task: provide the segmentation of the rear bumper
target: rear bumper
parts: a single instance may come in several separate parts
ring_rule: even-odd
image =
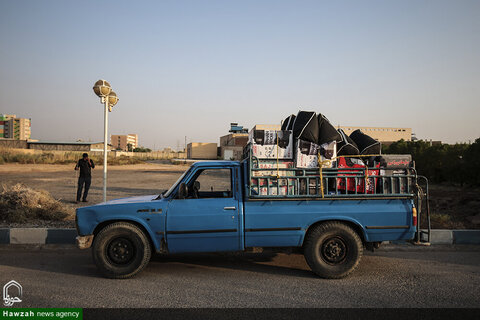
[[[76,239],[76,243],[78,248],[81,249],[86,249],[90,248],[93,242],[94,235],[88,235],[84,236],[77,236]]]

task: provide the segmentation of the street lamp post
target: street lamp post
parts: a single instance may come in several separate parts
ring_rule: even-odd
[[[103,80],[98,80],[95,84],[93,88],[96,95],[101,98],[101,103],[104,104],[104,153],[103,176],[103,202],[106,202],[107,184],[107,154],[108,132],[108,112],[112,112],[112,107],[116,105],[119,99],[116,94],[112,89],[110,85],[107,81]]]

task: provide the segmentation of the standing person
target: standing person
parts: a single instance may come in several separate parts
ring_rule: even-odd
[[[85,185],[82,202],[87,202],[87,197],[88,193],[91,183],[91,169],[96,168],[92,160],[88,158],[88,154],[83,152],[83,158],[79,160],[75,167],[75,171],[80,169],[80,174],[78,180],[77,196],[76,200],[78,204],[80,201],[82,193],[83,185]]]

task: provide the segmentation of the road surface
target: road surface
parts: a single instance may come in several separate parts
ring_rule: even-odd
[[[327,280],[316,277],[309,269],[302,255],[291,254],[255,253],[229,254],[204,254],[155,256],[145,270],[134,278],[125,280],[102,279],[92,261],[90,250],[81,251],[72,247],[26,247],[0,246],[0,286],[13,279],[23,286],[23,300],[17,307],[108,307],[112,308],[135,307],[480,307],[480,246],[403,249],[384,249],[374,253],[366,252],[357,270],[347,278],[339,280]]]

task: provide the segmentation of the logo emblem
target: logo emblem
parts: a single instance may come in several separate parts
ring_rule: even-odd
[[[13,306],[13,304],[18,302],[22,302],[21,297],[22,299],[22,287],[19,283],[14,280],[12,280],[6,284],[3,288],[3,295],[4,305],[8,307]]]

